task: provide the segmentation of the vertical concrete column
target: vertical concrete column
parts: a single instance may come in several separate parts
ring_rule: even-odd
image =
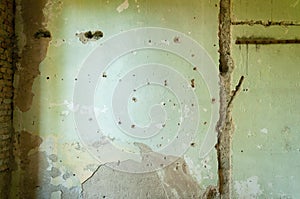
[[[12,144],[12,109],[13,87],[13,50],[14,22],[14,0],[0,0],[0,198],[7,198],[8,191],[10,180],[10,164]]]

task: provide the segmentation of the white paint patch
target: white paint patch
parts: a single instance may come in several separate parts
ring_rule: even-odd
[[[51,199],[61,199],[61,196],[62,192],[60,191],[55,191],[57,192],[52,192],[51,195]]]
[[[244,181],[235,181],[234,186],[235,191],[238,196],[239,199],[255,199],[259,197],[262,193],[262,190],[260,190],[260,186],[258,183],[258,178],[257,176],[253,176]]]
[[[129,4],[128,0],[126,0],[115,9],[120,13],[125,10],[128,9],[129,5]]]
[[[268,129],[264,128],[260,130],[261,133],[268,134]]]

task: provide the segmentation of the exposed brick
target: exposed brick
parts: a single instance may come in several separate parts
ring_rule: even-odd
[[[11,145],[12,127],[12,105],[11,105],[13,97],[13,67],[12,63],[13,49],[12,50],[13,44],[12,37],[14,33],[14,29],[13,16],[14,16],[13,9],[13,0],[1,0],[0,3],[0,172],[8,169],[11,157],[11,151],[12,143]],[[0,185],[1,190],[3,185]],[[0,198],[2,197],[0,194]]]

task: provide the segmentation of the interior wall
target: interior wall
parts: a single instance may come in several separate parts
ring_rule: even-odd
[[[299,30],[300,6],[297,0],[279,1],[264,1],[218,0],[202,1],[194,0],[186,2],[178,0],[143,1],[137,0],[114,1],[94,0],[89,1],[77,0],[44,0],[40,1],[28,0],[16,0],[16,19],[17,51],[19,58],[16,64],[15,80],[14,123],[15,134],[14,143],[14,158],[10,198],[217,198],[299,198],[298,190],[300,177],[297,172],[300,165],[299,150],[299,75]],[[196,133],[196,138],[181,155],[160,154],[160,147],[171,143],[156,140],[133,146],[123,145],[140,155],[143,163],[152,160],[172,160],[171,164],[153,172],[135,173],[112,169],[111,161],[116,164],[124,164],[130,168],[141,165],[126,161],[127,156],[109,156],[102,159],[94,153],[106,142],[94,141],[87,124],[87,132],[78,131],[78,117],[89,124],[96,120],[103,125],[101,129],[119,132],[113,126],[122,124],[121,120],[110,123],[107,109],[103,104],[108,101],[116,85],[108,84],[119,82],[126,73],[135,69],[127,66],[139,66],[156,62],[171,66],[180,72],[194,92],[199,104],[201,126]],[[182,56],[191,55],[183,60],[177,54],[150,48],[158,44],[162,46],[175,46],[177,50],[185,43],[183,38],[170,34],[166,34],[166,40],[156,41],[153,35],[139,36],[148,48],[144,51],[134,50],[130,53],[116,58],[103,73],[88,73],[82,77],[82,68],[96,62],[102,67],[93,57],[93,53],[112,38],[116,38],[132,28],[157,27],[174,30],[193,38],[211,59],[213,66],[203,61],[197,66],[187,63],[203,51],[192,52],[189,48],[181,51]],[[74,94],[78,85],[82,84],[82,79],[93,82],[97,78],[105,87],[98,86],[94,98],[99,100],[96,109],[101,117],[95,118],[89,117],[90,107],[74,104]],[[162,96],[160,90],[156,87],[129,97],[128,104],[136,121],[141,122],[148,121],[144,109],[134,109],[134,105],[145,99],[157,103],[150,96]],[[220,96],[215,96],[207,89],[205,76],[194,73],[202,66],[211,66],[220,71],[211,78],[218,78]],[[4,62],[10,69],[1,66],[1,71],[11,77],[11,60],[6,56]],[[8,94],[1,106],[11,108],[11,95]],[[1,142],[8,146],[10,135],[6,127],[5,134]],[[214,107],[218,107],[218,121],[211,122]],[[172,84],[172,77],[166,81],[164,77],[160,83],[163,88]],[[119,145],[124,137],[114,137],[109,140]],[[126,44],[126,40],[110,47],[115,50]],[[213,139],[208,143],[204,132],[210,132]],[[88,96],[89,90],[81,90],[80,96]],[[204,155],[198,152],[204,148],[210,149]],[[171,130],[164,134],[168,138],[174,135]],[[7,170],[7,161],[3,161],[3,170]],[[115,52],[108,51],[102,53],[109,56]],[[3,160],[7,159],[9,153],[4,152]],[[11,78],[7,82],[11,92]],[[133,129],[139,125],[130,124],[130,128]],[[8,9],[2,9],[1,14],[6,13]],[[209,131],[208,124],[215,126]],[[177,102],[169,104],[175,107]],[[176,123],[169,126],[180,126]],[[159,153],[151,153],[153,149]],[[3,46],[4,51],[10,52]]]
[[[215,127],[218,117],[218,109],[214,108],[215,113],[214,122],[211,121],[213,106],[218,107],[218,74],[217,70],[218,50],[218,1],[191,1],[187,3],[180,0],[172,1],[112,1],[100,0],[84,1],[80,0],[52,1],[17,0],[16,5],[16,30],[18,38],[18,52],[20,57],[15,75],[16,87],[14,118],[15,133],[21,138],[16,143],[15,157],[18,167],[13,173],[12,197],[45,198],[198,198],[208,194],[215,195],[218,176],[216,152],[214,146],[216,139]],[[128,132],[149,122],[148,112],[158,101],[164,106],[169,118],[164,126],[166,130],[148,141],[144,139],[126,140],[117,127],[122,122],[110,119],[110,104],[105,102],[110,99],[111,93],[121,78],[138,67],[152,63],[167,65],[168,74],[155,84],[147,83],[145,88],[137,89],[135,100],[129,100],[128,105],[132,116],[138,124],[130,124]],[[156,41],[155,35],[142,35],[134,37],[142,39],[147,45],[143,50],[133,49],[125,55],[117,58],[104,73],[83,73],[85,61],[100,45],[105,45],[105,41],[129,30],[144,27],[161,27],[160,35],[166,35],[164,39]],[[75,118],[87,111],[89,107],[76,104],[74,97],[76,85],[81,84],[86,75],[92,78],[94,74],[104,86],[98,89],[94,97],[99,100],[99,104],[94,104],[99,111],[99,118],[83,117],[81,121],[87,121],[86,129],[80,131]],[[132,151],[143,161],[137,164],[135,159],[122,154],[113,155],[113,152],[102,148],[106,143],[103,137],[93,137],[88,127],[97,119],[104,132],[118,132],[110,136],[114,143]],[[194,91],[197,100],[188,105],[198,107],[200,116],[189,117],[191,107],[186,106],[179,101],[184,95],[188,95],[185,90],[173,94],[165,88],[177,83],[176,81],[185,83],[178,85]],[[179,55],[157,49],[147,49],[152,46],[161,45],[179,51],[185,39],[181,34],[194,39],[202,47],[199,52],[189,47],[180,51]],[[175,144],[170,141],[176,139],[183,140],[190,135],[182,133],[177,138],[174,134],[187,119],[200,125],[196,130],[193,124],[185,126],[196,137],[193,141]],[[120,164],[133,169],[154,161],[162,160],[158,166],[163,168],[150,172],[128,171],[111,167],[112,163]],[[212,69],[215,88],[211,97],[201,73],[200,67],[210,67],[208,71]],[[186,60],[196,59],[202,52],[207,61],[199,62],[199,66],[191,64]],[[125,40],[112,46],[116,51],[126,44]],[[144,73],[138,76],[140,81],[147,81],[147,75],[154,71]],[[134,111],[134,105],[144,100],[145,104],[140,105],[141,109]],[[164,147],[173,145],[173,149],[165,153],[161,152]],[[87,96],[88,87],[80,92],[78,97]],[[96,156],[98,151],[104,151],[105,158]],[[177,111],[181,111],[182,120],[171,119],[179,116]],[[211,136],[209,142],[205,142],[207,131]],[[166,33],[169,28],[179,32]],[[187,150],[181,150],[181,145],[186,145]],[[120,103],[129,99],[120,97]],[[91,137],[90,144],[83,140]],[[147,155],[150,149],[156,152]],[[155,97],[150,99],[149,92]],[[180,72],[174,74],[173,69]],[[164,96],[165,104],[161,101]],[[111,55],[107,49],[107,56]],[[139,145],[133,144],[140,141]]]
[[[245,76],[243,87],[234,104],[233,113],[236,128],[233,137],[232,155],[233,159],[232,167],[233,180],[232,189],[236,198],[300,198],[298,189],[300,176],[298,170],[300,163],[299,153],[300,149],[299,114],[300,110],[299,101],[299,81],[300,77],[299,66],[299,56],[300,51],[299,40],[299,32],[300,6],[298,1],[271,1],[267,2],[259,1],[233,1],[233,21],[238,25],[233,25],[232,51],[235,62],[235,67],[233,78],[233,84],[237,83],[241,75]],[[235,44],[238,39],[242,41],[248,40],[248,44]]]
[[[9,187],[10,181],[10,162],[12,155],[11,151],[12,149],[12,122],[12,111],[13,83],[13,48],[12,50],[13,42],[14,30],[13,17],[14,19],[13,1],[3,0],[0,3],[0,198],[6,198],[8,194]]]

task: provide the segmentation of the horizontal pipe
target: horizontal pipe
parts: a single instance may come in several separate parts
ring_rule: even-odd
[[[264,38],[237,38],[235,42],[235,44],[256,44],[256,45],[260,44],[264,45],[275,44],[300,44],[300,39],[282,39]]]

